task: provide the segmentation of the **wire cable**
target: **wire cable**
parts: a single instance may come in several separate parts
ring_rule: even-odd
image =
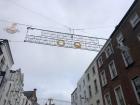
[[[51,21],[64,27],[68,29],[70,29],[70,27],[61,23],[60,23],[57,21],[49,17],[38,12],[32,10],[23,6],[24,5],[19,4],[13,0],[7,0],[9,1],[15,5],[19,7],[24,9],[25,10],[30,11],[32,13],[42,17],[45,19],[47,19]]]

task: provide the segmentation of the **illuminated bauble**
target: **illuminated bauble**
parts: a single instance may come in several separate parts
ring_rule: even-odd
[[[75,48],[81,48],[81,43],[79,42],[75,42],[74,45]]]
[[[64,40],[58,40],[57,42],[58,46],[63,47],[65,44]]]
[[[12,34],[16,33],[18,31],[17,26],[17,24],[16,23],[12,23],[14,24],[10,24],[12,25],[6,28],[6,32]]]

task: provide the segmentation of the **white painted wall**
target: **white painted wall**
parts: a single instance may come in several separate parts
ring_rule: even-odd
[[[78,100],[78,105],[97,105],[97,100],[100,100],[100,105],[103,105],[102,93],[101,92],[101,87],[99,79],[99,73],[98,75],[97,65],[95,61],[93,61],[90,65],[86,71],[80,79],[77,84],[77,92],[78,98],[77,102]],[[95,92],[94,81],[96,78],[98,88],[98,92],[96,94]],[[89,96],[89,92],[88,88],[89,84],[91,87],[92,95],[91,99]],[[88,72],[90,76],[90,81],[87,80],[87,76]],[[94,75],[92,69],[94,65],[95,70],[95,74]],[[84,87],[83,80],[85,80],[85,85]],[[84,91],[86,91],[86,96],[85,98]],[[80,94],[83,98],[84,96],[84,99],[81,99],[80,96]],[[81,85],[81,91],[80,89],[79,85],[80,87]]]

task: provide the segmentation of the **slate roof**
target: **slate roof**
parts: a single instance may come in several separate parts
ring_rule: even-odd
[[[34,91],[25,91],[23,92],[25,96],[29,99],[31,97],[32,97]]]

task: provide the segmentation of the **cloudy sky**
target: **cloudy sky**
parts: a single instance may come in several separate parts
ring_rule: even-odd
[[[0,0],[0,38],[6,38],[11,40],[10,44],[15,64],[14,63],[13,69],[21,68],[24,75],[24,85],[25,83],[24,90],[31,90],[37,87],[38,98],[43,102],[45,98],[51,97],[57,99],[66,100],[70,101],[70,95],[75,88],[77,82],[88,66],[94,58],[97,53],[92,51],[79,50],[73,49],[53,47],[51,46],[41,45],[22,42],[24,40],[26,33],[26,26],[22,25],[18,25],[19,32],[15,34],[9,34],[4,31],[5,28],[13,22],[21,23],[34,26],[34,27],[63,32],[69,32],[69,28],[76,29],[85,29],[83,30],[79,30],[75,31],[76,34],[80,34],[89,36],[98,37],[108,38],[116,26],[130,7],[134,0]],[[3,21],[5,20],[10,21],[10,22]],[[19,40],[21,42],[15,42]]]

